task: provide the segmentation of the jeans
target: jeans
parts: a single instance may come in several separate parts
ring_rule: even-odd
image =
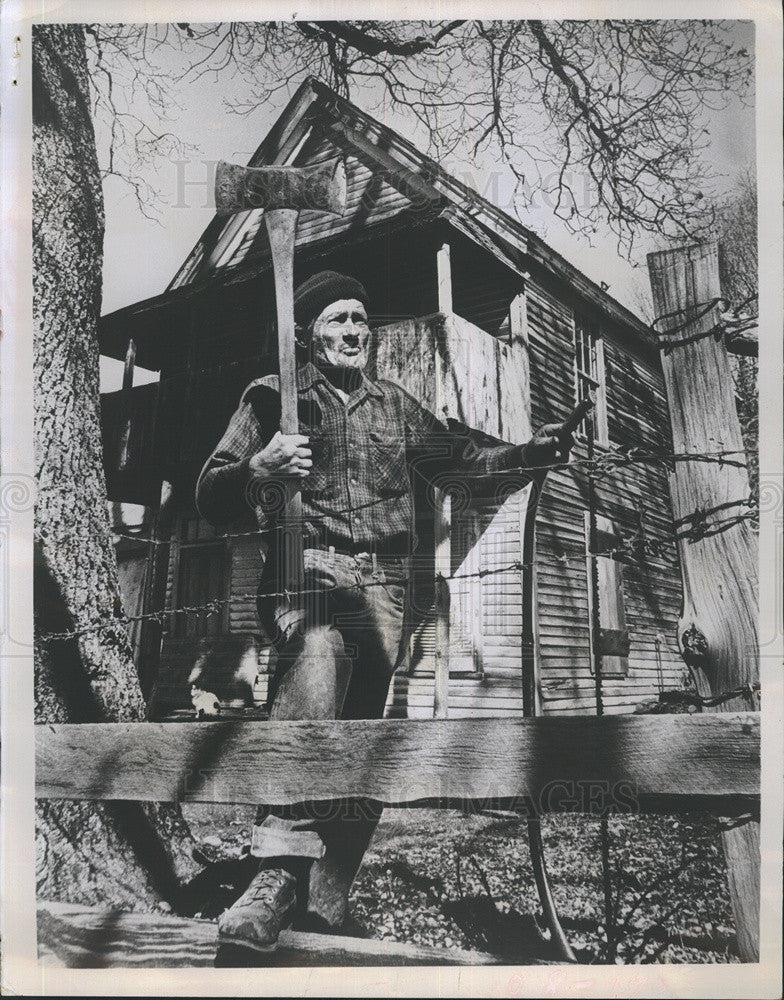
[[[273,612],[278,657],[270,693],[270,719],[369,719],[382,717],[391,678],[401,653],[405,601],[410,569],[409,557],[352,555],[317,549],[305,549],[305,589],[317,592],[275,604]],[[260,858],[314,859],[310,869],[308,909],[331,925],[341,924],[347,916],[348,893],[382,811],[380,804],[364,798],[281,807],[259,807],[250,852]],[[260,616],[265,619],[263,596],[260,600]]]

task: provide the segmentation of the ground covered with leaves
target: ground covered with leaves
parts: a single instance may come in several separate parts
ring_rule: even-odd
[[[553,895],[568,938],[581,963],[715,963],[736,961],[733,925],[717,821],[710,816],[618,816],[608,819],[612,921],[606,921],[600,821],[583,815],[563,814],[544,817],[542,829]],[[515,964],[555,957],[540,925],[541,913],[535,887],[525,823],[517,815],[493,811],[469,814],[453,810],[389,809],[384,813],[352,891],[352,915],[368,937],[437,946],[473,948],[502,955]],[[211,856],[240,857],[247,848],[254,809],[242,807],[190,806],[185,808],[193,829]]]

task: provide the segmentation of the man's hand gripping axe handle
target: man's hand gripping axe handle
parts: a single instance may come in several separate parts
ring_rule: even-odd
[[[216,169],[215,196],[217,215],[224,216],[255,209],[263,209],[268,233],[273,265],[276,297],[281,409],[281,433],[298,434],[295,333],[293,306],[293,269],[296,229],[299,212],[304,209],[340,215],[346,210],[346,175],[343,161],[338,159],[322,166],[301,168],[280,166],[247,167],[220,162]],[[302,590],[304,582],[301,492],[295,480],[287,481],[284,514],[283,585],[290,593]]]

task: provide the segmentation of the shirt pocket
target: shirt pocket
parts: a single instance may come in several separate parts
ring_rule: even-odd
[[[386,498],[402,495],[408,491],[409,485],[405,457],[404,438],[400,435],[396,435],[387,431],[371,429],[369,433],[371,445],[372,474],[374,486],[379,497]]]

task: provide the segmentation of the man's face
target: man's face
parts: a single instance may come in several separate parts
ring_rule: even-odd
[[[325,308],[316,319],[314,323],[312,339],[313,359],[316,364],[325,364],[336,367],[364,369],[367,361],[367,351],[370,334],[365,306],[355,298],[336,301]]]

